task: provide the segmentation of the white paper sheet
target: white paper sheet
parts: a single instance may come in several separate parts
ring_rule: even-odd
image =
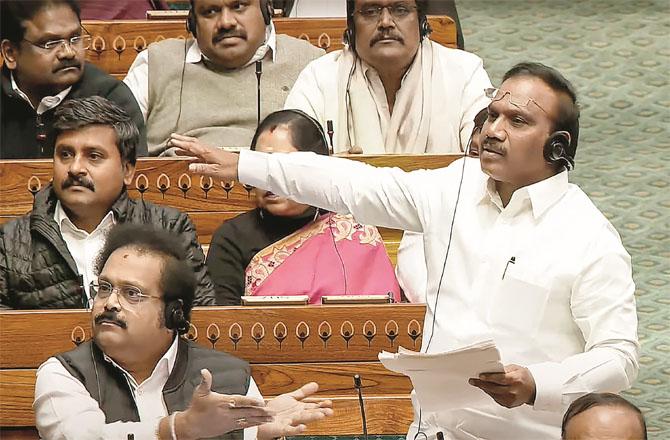
[[[504,372],[498,349],[492,340],[488,340],[448,352],[427,354],[411,351],[400,346],[398,353],[381,352],[378,358],[387,369],[408,376],[412,382],[422,409],[428,411],[455,409],[467,407],[475,407],[490,403],[491,397],[479,389],[469,384],[468,379],[477,378],[480,373]]]

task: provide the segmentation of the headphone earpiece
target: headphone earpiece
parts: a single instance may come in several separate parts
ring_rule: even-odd
[[[568,153],[570,142],[570,135],[565,131],[558,131],[549,136],[543,150],[543,154],[546,161],[552,164],[560,164],[564,166],[569,170],[574,169],[574,160]]]
[[[183,334],[188,331],[190,324],[185,317],[183,309],[183,299],[177,299],[165,305],[165,324],[167,328],[175,331],[179,334]]]
[[[193,0],[191,2],[191,6],[187,17],[186,26],[187,31],[191,33],[193,37],[197,37],[197,26],[196,19],[194,11],[194,4]]]
[[[260,6],[263,19],[266,26],[270,25],[274,11],[273,6],[271,0],[260,0]],[[194,1],[192,0],[190,1],[191,6],[187,17],[186,26],[187,31],[191,33],[195,37],[197,37],[197,26],[196,19],[194,11]]]
[[[260,5],[263,18],[266,26],[270,25],[274,11],[274,9],[272,4],[272,0],[260,0]]]

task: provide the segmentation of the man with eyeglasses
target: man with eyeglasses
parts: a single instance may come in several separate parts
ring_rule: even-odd
[[[91,321],[93,338],[70,351],[51,357],[38,368],[34,404],[36,424],[41,437],[46,440],[71,439],[128,439],[131,434],[137,439],[173,439],[189,440],[214,437],[229,440],[271,440],[282,436],[299,434],[305,430],[305,424],[332,415],[331,402],[322,399],[303,401],[318,390],[317,383],[310,383],[290,393],[284,394],[265,403],[252,377],[248,363],[222,352],[205,348],[181,337],[188,329],[197,281],[181,244],[168,232],[145,225],[119,225],[110,232],[97,264],[98,279],[91,283],[93,302]]]
[[[449,408],[428,411],[414,398],[415,418],[406,439],[433,439],[441,430],[448,439],[559,439],[562,414],[573,399],[590,392],[616,392],[629,388],[637,376],[639,349],[631,260],[613,226],[579,187],[568,182],[568,171],[573,168],[579,132],[579,109],[574,88],[557,70],[537,63],[520,63],[507,72],[499,89],[489,89],[488,115],[481,132],[479,158],[466,157],[443,169],[409,172],[374,167],[349,160],[301,153],[283,155],[244,151],[238,155],[212,149],[188,141],[178,145],[199,161],[190,166],[191,171],[224,180],[236,180],[305,204],[352,216],[363,223],[423,233],[427,274],[426,313],[421,351],[433,353],[456,349],[492,338],[499,350],[506,372],[483,374],[468,382],[486,393],[477,407]]]
[[[10,222],[0,225],[0,308],[29,309],[64,308],[89,308],[92,294],[88,286],[95,277],[94,268],[95,260],[109,230],[117,223],[149,223],[170,231],[174,238],[187,246],[190,266],[197,275],[196,305],[212,305],[216,303],[214,288],[206,269],[204,255],[197,238],[194,225],[186,214],[176,209],[130,198],[126,188],[133,180],[136,162],[136,150],[139,143],[139,132],[135,124],[124,110],[105,98],[95,96],[68,100],[56,109],[54,124],[55,146],[53,158],[53,181],[35,195],[31,212]]]
[[[141,139],[137,152],[140,157],[147,154],[144,120],[136,101],[127,86],[94,66],[85,64],[85,53],[92,39],[81,26],[79,6],[75,0],[24,0],[20,1],[2,0],[1,50],[4,63],[2,67],[2,83],[0,159],[35,158],[51,157],[53,153],[53,121],[54,109],[69,99],[93,96],[102,96],[116,103],[127,111],[140,129]]]
[[[335,153],[358,152],[373,154],[386,153],[401,153],[408,154],[461,152],[468,142],[474,116],[489,103],[482,91],[491,85],[480,58],[473,54],[439,45],[429,39],[431,30],[426,17],[427,0],[347,0],[347,29],[344,34],[345,48],[328,54],[310,63],[300,75],[286,101],[285,108],[301,109],[314,117],[325,127],[332,120],[334,149]]]

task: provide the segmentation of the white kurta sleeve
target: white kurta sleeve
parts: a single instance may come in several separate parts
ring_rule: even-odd
[[[378,168],[356,161],[301,152],[286,154],[268,154],[245,150],[240,153],[238,169],[239,180],[250,185],[268,190],[301,203],[307,204],[343,214],[352,214],[358,223],[422,232],[430,213],[430,206],[441,202],[440,194],[427,190],[445,183],[440,179],[445,175],[437,170],[421,170],[408,173],[396,168]]]
[[[131,432],[138,439],[155,439],[160,419],[144,422],[117,422],[109,424],[105,424],[105,417],[96,400],[92,398],[82,383],[70,374],[57,359],[52,357],[42,364],[38,370],[35,391],[35,400],[33,404],[37,427],[41,437],[46,440],[111,439],[126,439]]]
[[[583,269],[572,286],[571,307],[574,321],[582,333],[585,341],[585,352],[571,356],[560,362],[546,362],[528,366],[536,382],[536,397],[534,409],[560,411],[581,395],[592,392],[619,392],[630,387],[637,375],[638,369],[639,346],[637,335],[637,318],[630,257],[623,247],[614,228],[608,224],[593,240]]]
[[[146,122],[148,113],[149,80],[148,75],[149,68],[148,63],[148,50],[140,52],[129,69],[127,74],[123,81],[129,87],[135,98]]]

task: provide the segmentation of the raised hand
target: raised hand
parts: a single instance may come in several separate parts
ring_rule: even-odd
[[[275,415],[274,421],[260,426],[258,429],[258,439],[261,440],[271,439],[288,435],[295,435],[300,434],[307,429],[307,424],[324,418],[333,415],[332,404],[331,400],[308,398],[318,392],[318,383],[311,382],[292,392],[281,395],[267,402],[267,408],[271,410]]]
[[[179,439],[194,439],[215,437],[236,430],[260,425],[274,420],[273,413],[262,400],[239,395],[225,395],[211,391],[212,377],[208,370],[204,369],[201,372],[201,382],[195,390],[189,408],[185,411],[176,414],[175,424]]]
[[[173,133],[168,141],[168,146],[177,148],[176,152],[177,156],[194,158],[194,162],[189,165],[189,171],[197,174],[201,174],[225,181],[233,180],[237,180],[237,167],[239,159],[239,154],[228,152],[221,149],[210,147],[200,142],[197,138]]]

